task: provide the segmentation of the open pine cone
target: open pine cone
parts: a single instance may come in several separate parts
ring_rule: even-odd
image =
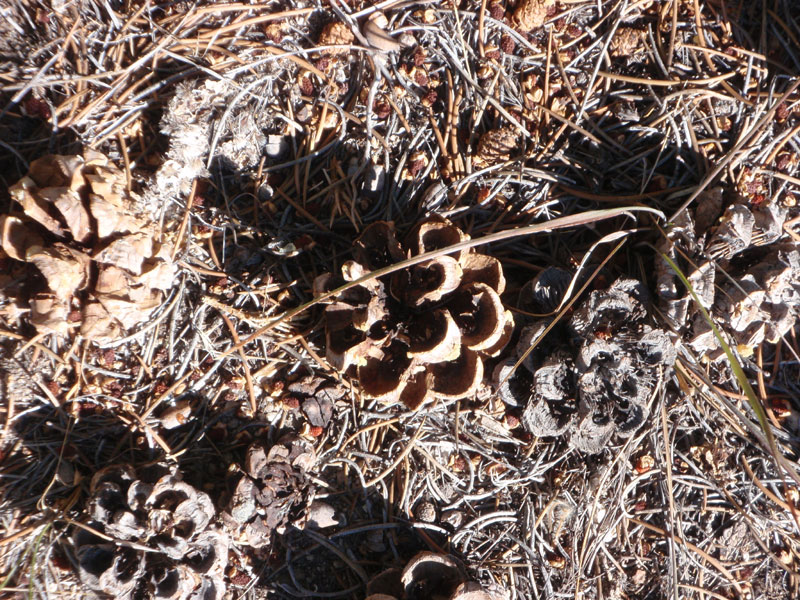
[[[438,257],[382,277],[369,280],[338,294],[326,308],[327,360],[342,373],[353,367],[365,396],[390,401],[400,401],[415,410],[431,398],[464,398],[475,392],[483,376],[483,357],[499,355],[512,334],[514,325],[512,314],[504,309],[500,297],[505,285],[502,267],[496,259],[469,249]],[[401,246],[390,223],[378,222],[367,227],[355,243],[355,259],[342,265],[342,275],[322,274],[314,283],[315,294],[322,294],[375,270],[430,251],[446,248],[470,238],[453,224],[443,218],[431,218],[418,225]]]
[[[433,598],[440,598],[444,600],[507,600],[511,597],[508,591],[494,584],[484,588],[479,583],[468,580],[466,570],[462,562],[450,555],[424,551],[414,556],[403,569],[391,568],[381,573],[368,582],[366,600],[417,600]]]
[[[259,441],[248,448],[243,472],[236,486],[223,519],[237,541],[255,548],[269,546],[273,532],[282,533],[289,523],[303,528],[307,515],[307,510],[313,499],[313,487],[307,474],[316,460],[314,450],[308,443],[296,438],[289,437],[280,441],[269,448]]]
[[[682,212],[658,249],[678,263],[691,284],[701,303],[712,315],[742,355],[750,355],[762,342],[774,343],[793,328],[800,314],[800,245],[785,234],[783,229],[788,210],[771,201],[756,205],[749,203],[746,197],[738,197],[722,212],[725,195],[720,187],[701,197],[695,210]],[[659,304],[669,323],[676,330],[685,334],[689,347],[713,360],[723,358],[724,354],[711,328],[701,313],[693,309],[691,295],[665,260],[659,256],[656,260],[656,270]]]
[[[78,527],[75,534],[75,544],[80,580],[90,588],[121,599],[160,598],[171,600],[202,600],[222,597],[225,591],[224,574],[228,559],[228,540],[211,523],[215,516],[215,509],[208,495],[181,481],[177,473],[166,474],[153,483],[141,480],[129,465],[106,467],[95,474],[91,482],[89,508],[91,519],[89,527],[113,538],[113,542]]]
[[[0,247],[13,260],[26,262],[43,277],[45,282],[22,288],[19,302],[29,302],[31,323],[40,331],[64,335],[69,331],[71,321],[81,321],[80,333],[85,337],[100,342],[111,340],[148,318],[154,309],[160,305],[164,291],[172,287],[175,274],[170,248],[158,242],[156,223],[135,208],[133,197],[127,192],[125,175],[102,154],[88,149],[83,156],[48,155],[31,162],[28,175],[10,188],[11,197],[21,206],[24,215],[4,215],[0,217]]]
[[[521,424],[536,436],[568,435],[571,446],[589,453],[599,453],[614,435],[627,439],[641,427],[649,413],[649,401],[674,363],[676,352],[667,334],[646,324],[647,291],[640,282],[630,279],[619,279],[607,290],[594,292],[577,308],[567,323],[558,323],[514,371],[515,363],[542,333],[550,322],[540,320],[523,329],[515,355],[497,366],[494,376],[501,399],[511,406],[525,406]],[[547,269],[526,289],[539,295],[531,303],[536,313],[551,312],[563,292],[563,271]]]

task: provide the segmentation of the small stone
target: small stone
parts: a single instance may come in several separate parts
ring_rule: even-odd
[[[306,526],[315,529],[322,529],[339,525],[341,524],[342,520],[337,518],[335,509],[329,504],[319,501],[315,501],[309,506]]]
[[[435,506],[432,502],[425,500],[427,501],[421,501],[417,506],[414,512],[417,519],[426,523],[432,523],[436,521],[437,512]]]

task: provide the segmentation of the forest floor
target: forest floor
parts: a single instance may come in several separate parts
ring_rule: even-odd
[[[0,551],[0,593],[22,597],[363,598],[378,591],[399,598],[451,597],[439,574],[411,572],[404,590],[374,579],[426,550],[450,557],[461,578],[480,583],[486,598],[679,599],[787,599],[800,597],[800,349],[796,319],[800,312],[800,13],[794,0],[471,0],[451,1],[277,0],[260,3],[115,0],[46,1],[0,0]],[[439,347],[419,351],[451,319]]]

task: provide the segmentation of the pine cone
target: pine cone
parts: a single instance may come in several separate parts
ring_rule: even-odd
[[[282,533],[288,524],[304,525],[308,507],[313,499],[313,488],[307,475],[316,458],[310,445],[297,438],[287,438],[268,448],[263,443],[255,443],[248,448],[243,474],[236,487],[223,518],[227,525],[242,542],[256,549],[269,545],[272,532]]]
[[[364,395],[388,401],[400,401],[415,410],[431,398],[463,398],[473,393],[483,377],[483,356],[497,356],[513,333],[513,317],[503,306],[500,297],[506,284],[499,261],[470,249],[449,253],[379,278],[370,279],[338,294],[326,308],[326,355],[329,362],[340,371],[355,370]],[[392,225],[386,222],[375,223],[366,228],[355,244],[355,259],[343,264],[341,276],[322,274],[314,283],[315,293],[322,294],[361,277],[368,272],[399,262],[405,258],[448,247],[468,239],[467,235],[443,218],[430,218],[416,227],[402,246],[397,239]]]
[[[78,309],[81,313],[81,335],[101,343],[116,338],[130,328],[146,320],[161,303],[163,292],[171,288],[176,270],[171,258],[171,248],[158,243],[156,225],[150,218],[135,209],[135,199],[127,192],[125,175],[103,155],[91,149],[82,156],[47,155],[32,162],[28,174],[9,189],[11,196],[21,207],[25,216],[0,216],[0,246],[11,258],[33,265],[45,279],[45,289],[34,290],[33,297],[19,299],[30,303],[32,324],[40,331],[63,335],[69,332],[68,315]]]
[[[544,331],[550,321],[538,321],[523,330],[514,356],[497,366],[494,376],[502,399],[509,405],[525,407],[522,418],[522,425],[536,436],[568,436],[571,446],[589,453],[599,453],[614,436],[629,438],[645,421],[649,413],[648,402],[677,356],[668,335],[645,322],[647,294],[643,284],[631,279],[619,279],[607,290],[593,292],[575,311],[567,323],[559,325],[535,347],[515,372],[514,367],[518,359]],[[528,300],[535,312],[548,313],[560,301],[563,276],[546,269],[526,290],[538,291],[539,297]],[[551,282],[556,291],[544,282]]]
[[[709,311],[742,355],[747,356],[764,341],[773,343],[793,328],[800,312],[800,246],[783,233],[783,225],[787,218],[787,210],[772,202],[753,206],[745,196],[740,196],[722,213],[723,191],[719,187],[700,199],[696,210],[683,212],[660,245],[659,250],[677,262],[687,277],[702,306]],[[701,313],[694,310],[694,300],[664,259],[657,257],[656,262],[657,284],[660,306],[672,328],[685,335],[689,346],[714,361],[725,356],[710,326]]]
[[[116,543],[99,537],[82,528],[77,529],[74,537],[80,579],[89,588],[127,600],[151,597],[186,600],[220,597],[225,593],[224,573],[228,558],[228,540],[211,523],[216,513],[209,496],[181,480],[176,472],[165,475],[152,484],[139,479],[132,467],[124,465],[104,468],[91,479],[89,509],[92,518],[88,526],[115,539]]]

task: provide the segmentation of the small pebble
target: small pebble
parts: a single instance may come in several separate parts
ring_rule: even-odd
[[[417,506],[415,513],[416,518],[420,521],[427,523],[432,523],[436,521],[436,507],[431,501],[422,501]]]
[[[313,529],[321,529],[334,526],[340,524],[340,519],[337,518],[335,509],[328,504],[320,501],[315,501],[310,506],[308,510],[308,517],[307,526]]]

